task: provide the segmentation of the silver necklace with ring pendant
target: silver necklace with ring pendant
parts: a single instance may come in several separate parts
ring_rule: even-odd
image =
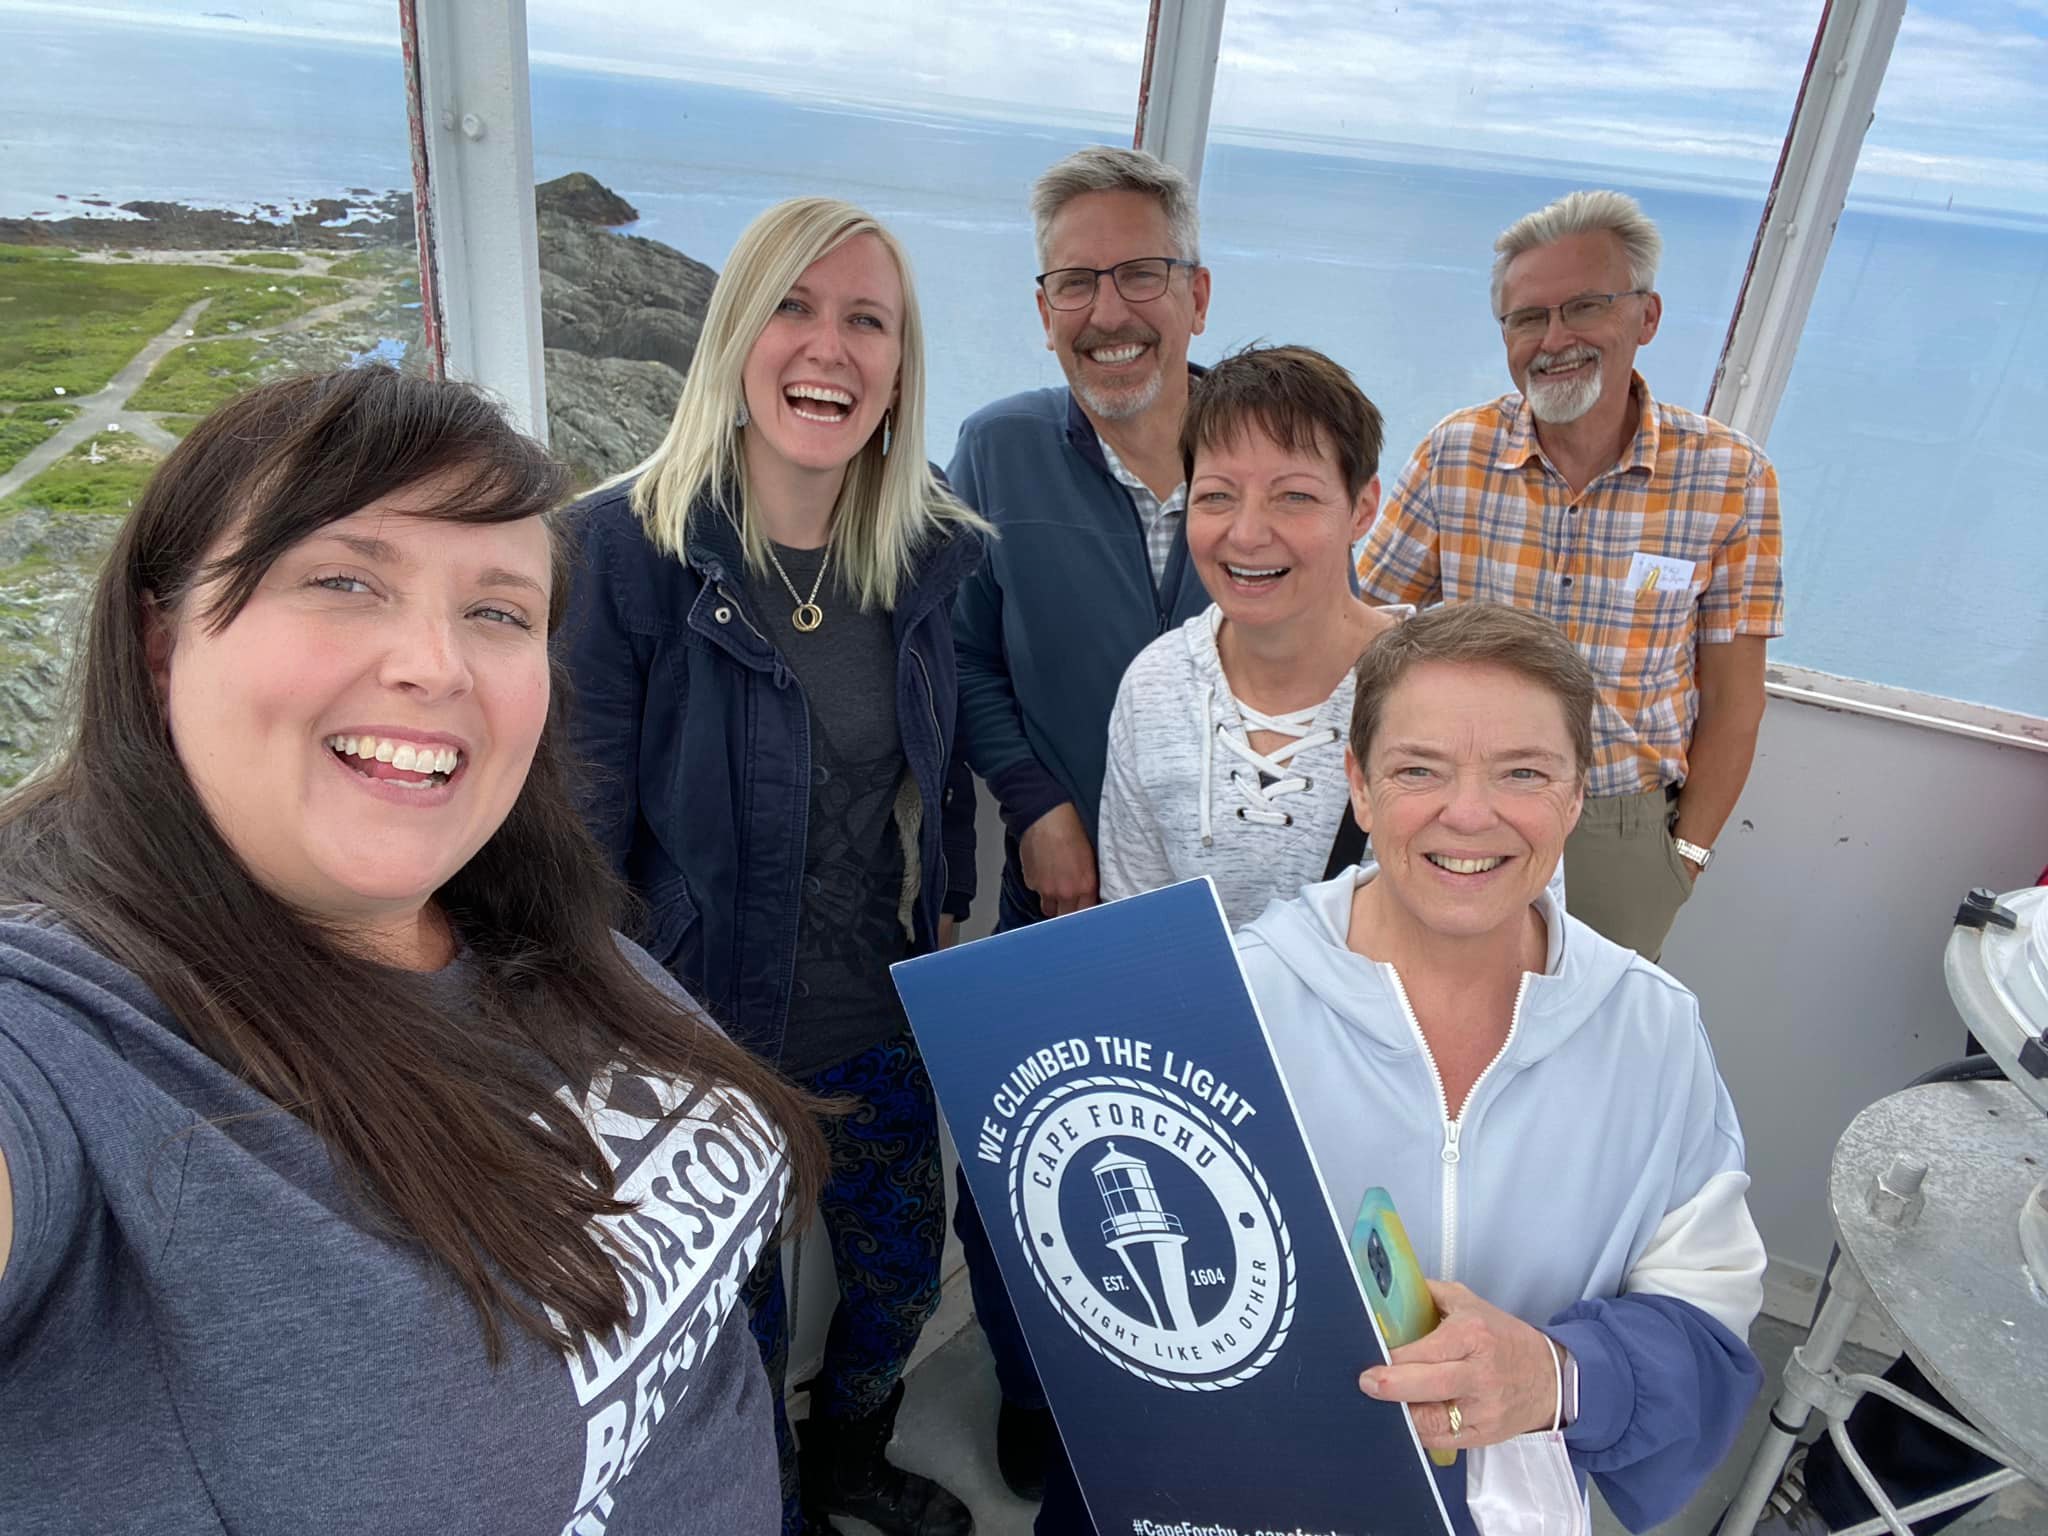
[[[808,633],[818,630],[824,620],[824,615],[816,600],[829,565],[832,552],[832,537],[828,535],[824,555],[808,598],[800,594],[776,555],[772,539],[764,539],[764,546],[773,567],[795,604],[791,621],[797,632]],[[736,532],[740,525],[728,515],[728,520],[733,522]]]
[[[825,617],[816,600],[829,564],[832,551],[831,541],[828,536],[824,557],[808,597],[801,596],[776,555],[772,541],[764,541],[771,562],[796,606],[792,614],[791,624],[798,632],[809,633],[819,628]]]

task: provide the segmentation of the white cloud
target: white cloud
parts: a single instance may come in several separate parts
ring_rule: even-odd
[[[1028,106],[1058,119],[1078,114],[1134,116],[1147,8],[1141,0],[1075,6],[1052,0],[1019,0],[1000,8],[977,4],[932,5],[919,0],[837,0],[827,9],[805,0],[748,0],[747,4],[621,5],[614,0],[529,0],[528,36],[537,59],[577,59],[588,66],[763,83],[779,91],[913,105],[945,103],[1007,114]]]
[[[152,26],[188,31],[243,35],[266,35],[329,43],[398,47],[399,31],[396,6],[386,0],[291,0],[287,3],[243,3],[239,0],[101,0],[97,3],[76,3],[72,0],[0,0],[0,14],[49,15],[69,21]]]

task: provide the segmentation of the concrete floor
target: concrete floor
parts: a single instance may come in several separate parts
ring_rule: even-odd
[[[1001,1482],[995,1466],[994,1433],[998,1393],[978,1328],[970,1320],[912,1370],[893,1455],[905,1467],[938,1478],[969,1504],[976,1516],[976,1536],[1031,1536],[1036,1506],[1013,1497]],[[1752,1411],[1740,1445],[1685,1512],[1658,1529],[1658,1536],[1707,1536],[1735,1488],[1762,1433],[1768,1403],[1790,1351],[1804,1331],[1766,1318],[1759,1321],[1752,1338],[1772,1384]],[[1986,1536],[2048,1536],[2048,1504],[2039,1491],[2022,1485],[1993,1499],[1949,1529]],[[1597,1536],[1617,1536],[1624,1529],[1595,1495],[1593,1529]],[[1851,1348],[1844,1363],[1872,1370],[1884,1364],[1879,1358]],[[865,1523],[835,1521],[846,1536],[877,1536]]]

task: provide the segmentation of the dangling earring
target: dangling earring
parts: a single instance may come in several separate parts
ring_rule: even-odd
[[[893,425],[893,408],[885,410],[882,424],[882,442],[881,453],[885,459],[888,455],[891,449]]]
[[[736,429],[743,429],[749,425],[751,417],[747,406],[743,398],[736,413],[735,424]]]

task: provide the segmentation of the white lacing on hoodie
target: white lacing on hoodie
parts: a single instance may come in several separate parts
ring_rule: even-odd
[[[1280,715],[1268,715],[1225,693],[1236,720],[1216,720],[1217,687],[1212,682],[1203,688],[1202,755],[1199,800],[1199,829],[1202,846],[1212,844],[1212,791],[1214,775],[1214,744],[1219,740],[1251,770],[1233,767],[1229,777],[1245,803],[1234,808],[1239,820],[1278,828],[1292,826],[1292,814],[1273,804],[1279,798],[1308,791],[1313,781],[1287,766],[1297,754],[1333,743],[1339,738],[1334,728],[1315,726],[1319,705]],[[1256,730],[1293,737],[1266,754],[1250,746],[1249,734]]]

